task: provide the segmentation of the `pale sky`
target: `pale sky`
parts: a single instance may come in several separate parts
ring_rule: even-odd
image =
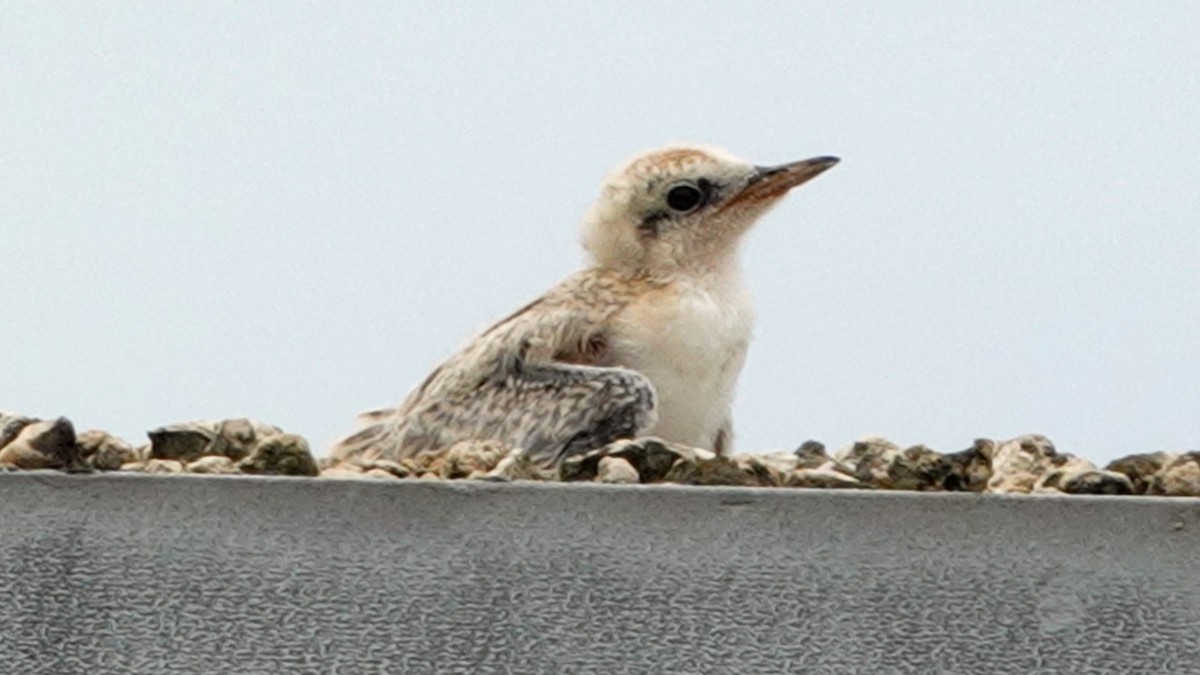
[[[1104,460],[1133,451],[1200,449],[1200,2],[642,3],[424,3],[0,3],[0,408],[103,428],[139,443],[151,427],[186,419],[249,416],[304,434],[320,452],[353,427],[356,412],[397,402],[439,361],[481,329],[537,295],[582,263],[577,226],[607,170],[638,152],[677,140],[715,145],[760,164],[837,154],[843,164],[793,194],[750,233],[742,255],[760,317],[734,411],[739,451],[790,449],[813,437],[835,448],[868,433],[954,452],[977,438],[1044,432],[1064,451]]]

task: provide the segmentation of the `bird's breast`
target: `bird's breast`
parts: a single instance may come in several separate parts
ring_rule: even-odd
[[[740,284],[716,288],[700,284],[675,284],[649,292],[632,303],[616,318],[610,347],[613,364],[633,369],[647,375],[658,392],[658,423],[650,433],[672,441],[711,449],[717,434],[725,422],[752,332],[753,310],[748,294]]]

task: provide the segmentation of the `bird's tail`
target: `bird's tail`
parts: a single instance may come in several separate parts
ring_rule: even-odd
[[[379,459],[382,453],[388,434],[388,423],[389,415],[378,414],[385,411],[372,411],[359,416],[359,420],[365,422],[375,420],[355,433],[335,443],[330,452],[330,459],[335,463],[343,462],[355,459],[364,460]]]
[[[357,415],[356,419],[359,424],[366,426],[382,422],[387,419],[395,416],[398,412],[396,408],[382,408],[364,412]]]

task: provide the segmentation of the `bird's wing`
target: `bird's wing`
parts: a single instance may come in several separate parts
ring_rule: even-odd
[[[375,423],[341,443],[334,456],[344,456],[371,447],[371,454],[396,457],[434,451],[456,440],[496,438],[524,446],[540,455],[557,452],[571,439],[557,437],[573,428],[596,427],[596,419],[619,420],[619,424],[598,427],[605,437],[627,435],[646,425],[653,408],[653,388],[642,375],[609,365],[606,330],[612,318],[636,296],[638,289],[591,272],[578,274],[488,328],[438,367],[404,400],[389,420],[370,419]],[[534,409],[540,405],[547,416],[539,417]]]
[[[637,292],[626,283],[622,285],[595,273],[581,273],[568,279],[545,294],[497,322],[481,333],[465,347],[438,366],[399,406],[401,416],[424,400],[476,388],[480,382],[505,378],[525,365],[547,365],[556,363],[605,367],[613,364],[608,361],[606,329],[611,318],[630,302]]]

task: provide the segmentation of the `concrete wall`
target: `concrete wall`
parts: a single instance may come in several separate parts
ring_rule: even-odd
[[[7,673],[707,672],[932,672],[965,673],[1200,672],[1200,499],[1033,497],[634,486],[389,482],[115,475],[17,474],[0,475],[0,671]]]

